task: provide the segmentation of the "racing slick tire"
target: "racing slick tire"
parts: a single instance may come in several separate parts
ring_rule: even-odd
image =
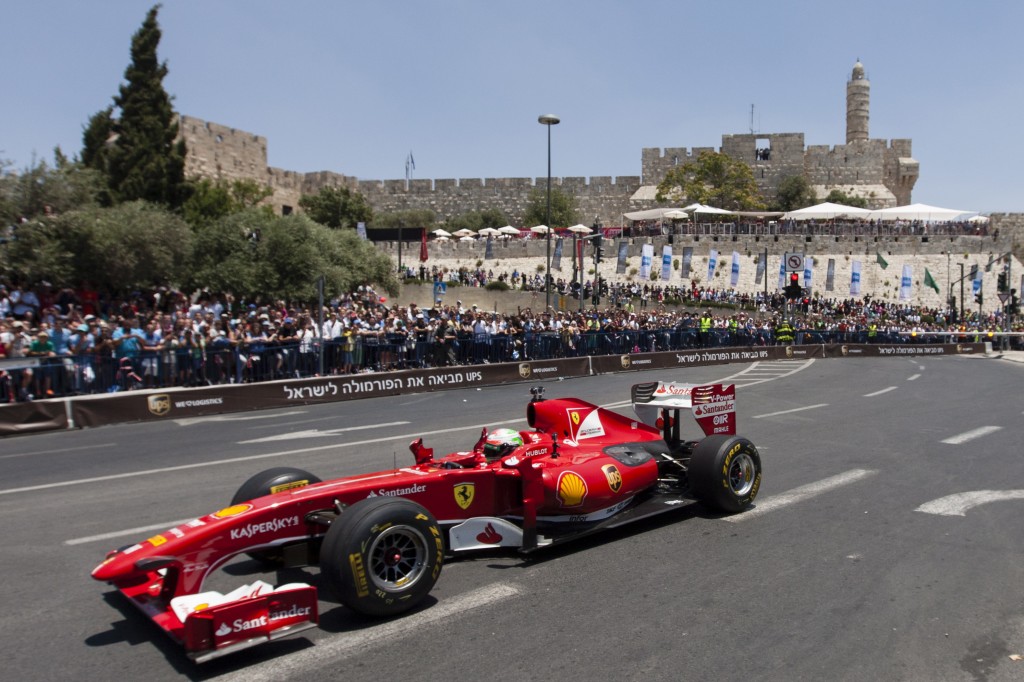
[[[304,470],[293,467],[275,467],[260,472],[252,476],[242,484],[230,501],[232,506],[260,497],[274,493],[301,487],[314,483],[322,482],[320,478]],[[268,564],[277,564],[281,562],[282,556],[280,548],[250,552],[246,553],[250,558]]]
[[[702,440],[695,449],[690,460],[688,471],[692,492],[702,504],[716,510],[729,513],[737,513],[746,509],[754,500],[759,490],[762,476],[761,459],[755,446],[747,439],[735,436],[713,435]]]
[[[406,498],[381,496],[363,500],[346,509],[330,527],[321,548],[321,573],[326,583],[345,606],[361,614],[378,617],[392,616],[413,608],[429,593],[440,575],[444,551],[441,531],[434,517],[422,506]]]

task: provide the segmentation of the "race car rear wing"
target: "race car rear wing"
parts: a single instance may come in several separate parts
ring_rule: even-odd
[[[632,385],[631,398],[634,411],[642,422],[662,431],[666,440],[671,443],[680,442],[680,415],[683,410],[689,409],[706,436],[717,434],[736,435],[735,385],[712,384],[702,385],[659,381]]]

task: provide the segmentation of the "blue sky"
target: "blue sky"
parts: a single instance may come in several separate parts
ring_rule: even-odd
[[[1024,3],[984,0],[970,2],[785,0],[694,2],[679,0],[362,1],[166,0],[158,16],[163,33],[159,55],[170,67],[165,85],[179,112],[266,136],[270,166],[302,172],[330,170],[365,179],[404,178],[407,154],[415,155],[415,178],[545,177],[547,170],[547,136],[537,116],[553,112],[563,121],[552,129],[552,173],[556,176],[639,176],[642,147],[720,147],[722,134],[751,132],[751,104],[755,132],[804,132],[807,145],[833,145],[845,142],[845,85],[855,60],[862,60],[871,83],[871,138],[910,138],[922,171],[912,200],[980,212],[1024,211],[1021,183],[1024,137],[1018,132],[1024,108],[1024,51],[1019,47]],[[148,0],[0,0],[0,93],[0,157],[23,169],[35,158],[51,159],[55,145],[72,155],[80,150],[82,128],[92,114],[110,104],[129,62],[130,40],[153,3]]]

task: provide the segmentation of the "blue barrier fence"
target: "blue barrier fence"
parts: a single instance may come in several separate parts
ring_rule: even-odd
[[[703,348],[777,345],[771,331],[731,331],[718,329],[702,335],[697,329],[678,327],[631,331],[567,333],[551,332],[492,335],[488,334],[463,335],[441,341],[429,337],[421,339],[388,334],[366,335],[318,342],[304,348],[300,344],[212,346],[204,350],[180,348],[141,352],[131,357],[93,356],[26,358],[24,364],[9,358],[0,369],[0,403],[41,397],[64,396],[154,388],[260,382],[270,380],[368,372],[588,356],[683,350]],[[974,334],[928,333],[915,335],[880,332],[870,339],[866,331],[844,332],[797,330],[793,338],[796,345],[844,343],[943,343],[981,340]]]

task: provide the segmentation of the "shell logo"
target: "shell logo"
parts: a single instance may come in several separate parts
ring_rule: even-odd
[[[251,504],[238,504],[225,508],[213,513],[211,516],[222,519],[237,516],[253,508]]]
[[[571,507],[580,506],[584,501],[588,491],[586,483],[583,478],[573,472],[563,472],[559,477],[557,485],[557,496],[562,507]]]

